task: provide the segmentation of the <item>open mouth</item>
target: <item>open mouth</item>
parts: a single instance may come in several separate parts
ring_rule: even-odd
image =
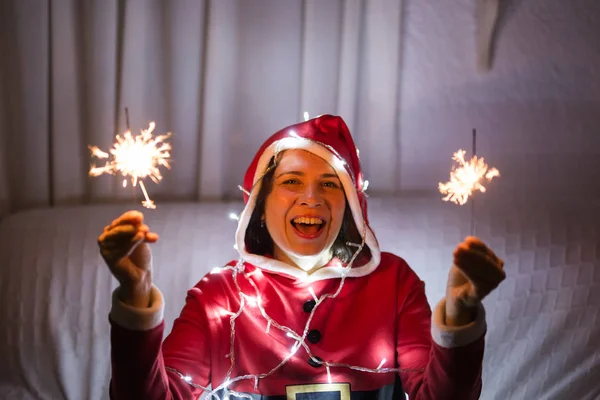
[[[299,217],[292,220],[291,223],[295,230],[301,237],[308,238],[314,238],[320,235],[323,230],[325,226],[325,221],[320,218],[316,217]]]

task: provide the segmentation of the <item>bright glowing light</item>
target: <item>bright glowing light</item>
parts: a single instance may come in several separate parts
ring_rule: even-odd
[[[451,201],[456,204],[463,205],[467,202],[469,197],[476,191],[485,192],[486,190],[481,181],[484,179],[491,181],[495,177],[500,176],[499,171],[495,168],[488,169],[488,165],[485,163],[483,158],[479,158],[475,155],[470,161],[465,161],[464,157],[466,152],[465,150],[458,150],[453,156],[453,160],[459,164],[459,168],[453,167],[450,176],[450,180],[445,183],[438,183],[440,193],[446,195],[442,201]]]
[[[233,220],[239,221],[239,215],[235,213],[231,212],[230,214],[229,212],[229,218]]]
[[[330,371],[330,367],[328,366],[326,366],[327,375],[328,379],[328,383],[332,383],[331,373]]]
[[[368,189],[369,183],[369,181],[368,180],[364,180],[362,187],[362,191],[364,192]]]
[[[305,111],[303,114],[304,120],[304,121],[308,121],[309,119],[309,113]]]
[[[384,357],[377,368],[378,370],[382,368],[386,361],[386,357],[385,359]]]
[[[297,352],[301,345],[301,344],[298,340],[291,349],[290,352],[290,356],[292,356]]]
[[[162,178],[159,167],[170,169],[169,161],[171,145],[163,141],[169,137],[171,133],[155,136],[151,135],[155,127],[155,122],[150,122],[148,129],[142,130],[140,134],[134,137],[128,129],[122,136],[118,135],[108,154],[95,146],[88,146],[92,156],[101,159],[109,159],[112,154],[112,159],[106,161],[104,166],[96,166],[92,164],[88,175],[96,177],[103,174],[120,174],[125,177],[130,177],[132,185],[135,186],[139,183],[145,198],[141,205],[148,208],[156,208],[155,204],[149,197],[142,180],[147,177],[157,184]],[[126,178],[122,185],[126,186]]]
[[[258,299],[250,296],[249,295],[246,299],[248,303],[248,305],[252,307],[256,307],[258,305],[259,301]]]

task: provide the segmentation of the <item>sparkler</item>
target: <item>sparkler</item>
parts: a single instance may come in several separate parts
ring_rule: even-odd
[[[473,129],[473,157],[468,161],[465,160],[466,151],[461,149],[454,153],[452,159],[458,163],[458,169],[455,165],[450,172],[450,181],[443,183],[441,181],[438,185],[440,193],[445,195],[442,201],[449,201],[463,206],[476,191],[486,192],[486,189],[482,182],[485,180],[490,181],[495,177],[499,177],[501,173],[495,168],[489,168],[485,162],[483,157],[478,158],[476,154],[476,131]],[[471,217],[471,232],[473,235],[474,227],[474,200],[472,200]]]
[[[163,166],[170,170],[169,162],[171,145],[163,141],[169,137],[171,133],[153,136],[155,125],[154,121],[149,123],[149,127],[136,136],[132,135],[129,127],[128,114],[126,108],[127,122],[127,131],[122,135],[116,135],[116,141],[108,153],[103,151],[96,146],[88,146],[93,157],[101,159],[107,159],[104,166],[95,166],[93,163],[88,174],[95,177],[104,174],[121,174],[124,178],[122,187],[127,187],[127,177],[130,177],[132,186],[136,187],[138,183],[146,199],[141,203],[145,207],[151,209],[157,208],[155,204],[149,197],[143,179],[147,177],[156,183],[163,179],[159,167]]]

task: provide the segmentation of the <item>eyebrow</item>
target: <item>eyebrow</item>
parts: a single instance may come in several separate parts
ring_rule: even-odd
[[[303,172],[299,171],[286,171],[276,176],[276,179],[280,178],[281,176],[288,175],[304,176],[305,175]],[[329,173],[325,173],[321,175],[321,178],[334,178],[339,180],[339,177],[335,174]]]

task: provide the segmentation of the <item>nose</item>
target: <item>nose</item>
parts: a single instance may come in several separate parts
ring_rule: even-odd
[[[313,207],[317,207],[322,205],[323,201],[320,193],[319,188],[314,185],[309,185],[303,193],[300,199],[300,204],[304,206]]]

